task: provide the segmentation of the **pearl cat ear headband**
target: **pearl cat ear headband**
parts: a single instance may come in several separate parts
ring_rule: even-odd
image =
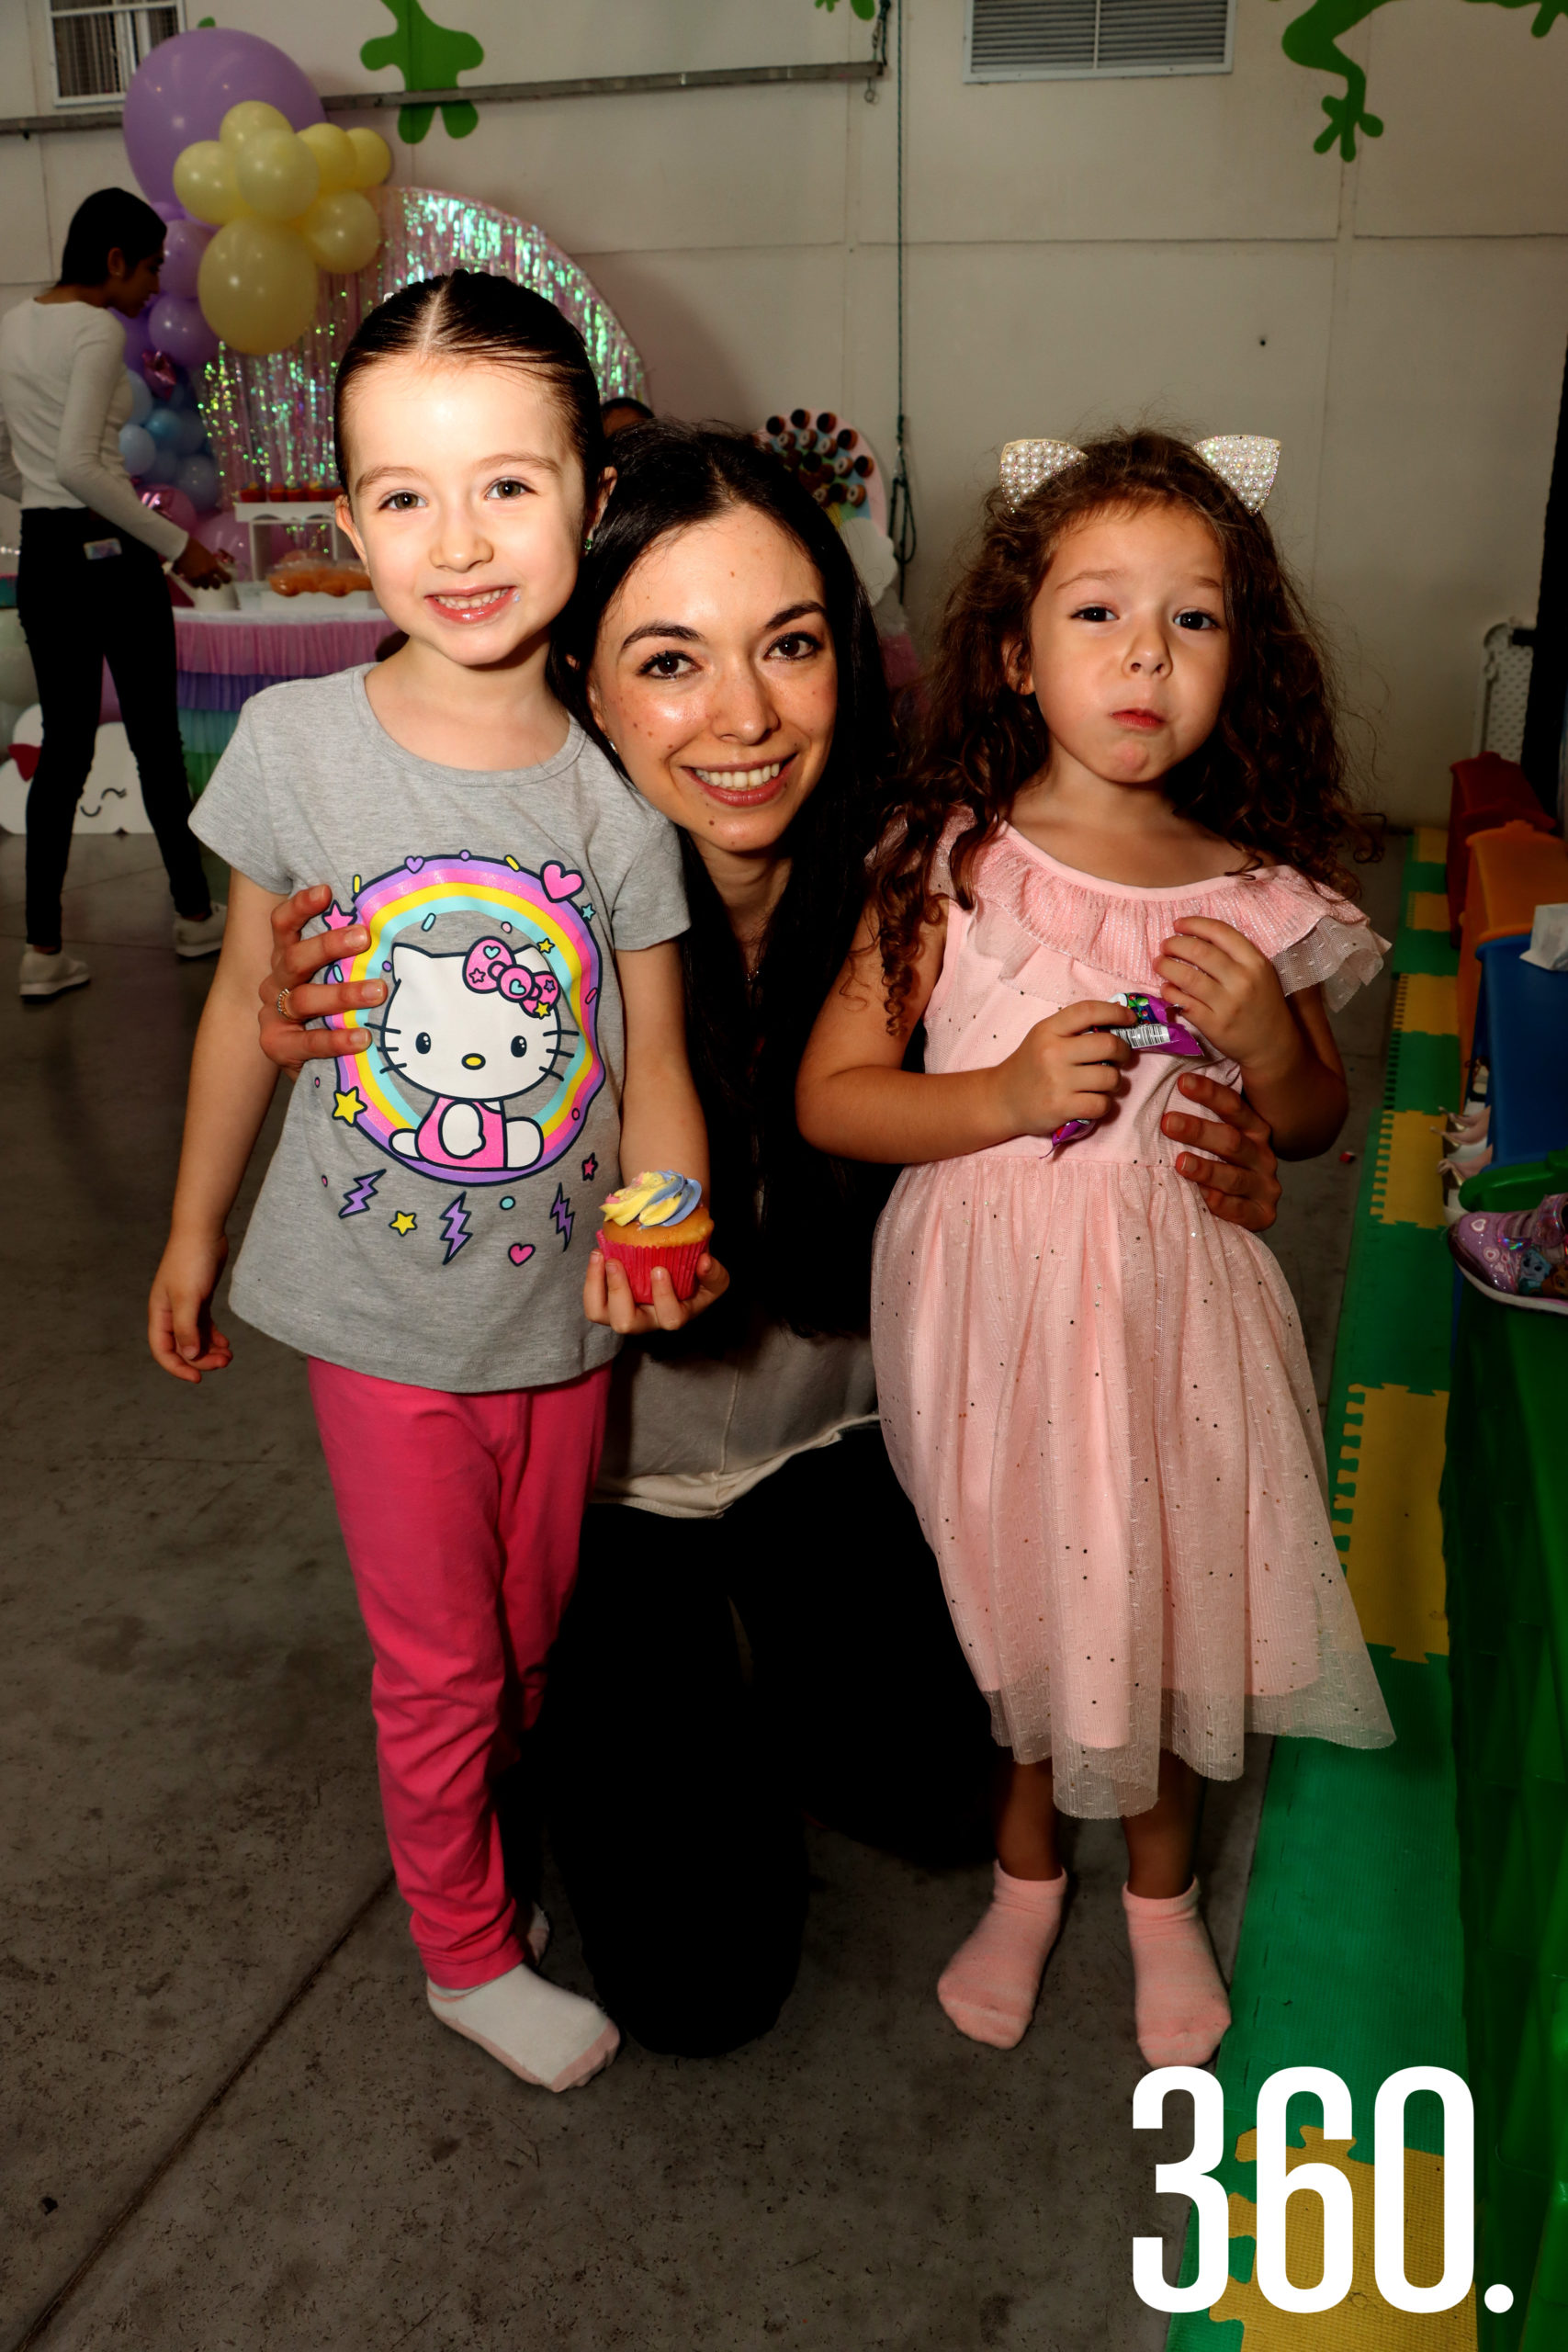
[[[1273,486],[1281,447],[1276,439],[1249,435],[1214,435],[1194,445],[1196,454],[1231,487],[1250,513],[1261,510]],[[1086,454],[1074,445],[1053,439],[1028,439],[1010,442],[1002,450],[998,478],[1014,506],[1053,477],[1078,460]]]

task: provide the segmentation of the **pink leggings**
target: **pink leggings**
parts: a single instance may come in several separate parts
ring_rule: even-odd
[[[518,1732],[532,1724],[542,1701],[545,1663],[576,1575],[581,1519],[596,1472],[604,1428],[609,1366],[555,1387],[461,1395],[395,1383],[310,1359],[311,1396],[374,1663],[372,1691],[381,1792],[390,1855],[428,1976],[451,1990],[485,1983],[520,1963],[522,1954],[489,1787],[494,1775],[515,1758]]]

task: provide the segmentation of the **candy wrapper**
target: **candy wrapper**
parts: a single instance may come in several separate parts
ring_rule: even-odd
[[[1122,1035],[1134,1051],[1149,1051],[1191,1058],[1205,1059],[1207,1050],[1201,1038],[1165,1000],[1138,991],[1126,991],[1111,998],[1110,1001],[1124,1006],[1136,1016],[1134,1024],[1105,1033]],[[1052,1156],[1063,1147],[1090,1132],[1098,1122],[1075,1118],[1051,1133]]]

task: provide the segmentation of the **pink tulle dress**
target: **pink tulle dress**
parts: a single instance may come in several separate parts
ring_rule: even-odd
[[[893,1462],[938,1558],[957,1631],[1002,1743],[1021,1761],[1053,1760],[1057,1805],[1079,1816],[1138,1813],[1155,1803],[1161,1746],[1213,1780],[1240,1775],[1246,1730],[1382,1747],[1393,1734],[1341,1569],[1326,1512],[1324,1447],[1296,1310],[1277,1262],[1260,1239],[1211,1216],[1158,1126],[1183,1069],[1235,1083],[1235,1064],[1139,1052],[1111,1115],[1055,1154],[1033,1137],[903,1171],[876,1232],[872,1333],[880,1405]],[[1271,958],[1287,993],[1320,982],[1331,1011],[1379,971],[1384,946],[1357,910],[1284,867],[1162,890],[1106,883],[1059,864],[1007,826],[974,866],[972,910],[950,901],[944,962],[926,1013],[928,1071],[994,1066],[1055,1010],[1132,989],[1160,993],[1155,962],[1179,917],[1203,914],[1234,925]]]

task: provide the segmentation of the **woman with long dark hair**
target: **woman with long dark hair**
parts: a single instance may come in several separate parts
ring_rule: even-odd
[[[86,198],[71,220],[58,283],[0,321],[0,489],[23,506],[18,609],[37,677],[45,740],[27,800],[27,941],[18,980],[23,997],[46,999],[88,980],[87,965],[62,952],[61,902],[75,810],[94,759],[102,666],[107,658],[175,903],[174,950],[185,959],[214,954],[221,942],[223,912],[213,908],[196,842],[188,831],[189,796],[176,711],[175,633],[162,563],[196,585],[225,579],[224,561],[169,519],[145,507],[127,477],[117,437],[131,413],[120,318],[135,317],[157,293],[166,225],[148,203],[124,189],[107,188]]]
[[[992,1743],[949,1623],[934,1563],[888,1466],[877,1418],[866,1335],[870,1242],[888,1174],[832,1160],[801,1142],[792,1104],[803,1046],[852,937],[895,756],[875,634],[854,569],[830,520],[770,457],[730,434],[655,424],[616,439],[616,482],[551,646],[555,687],[633,784],[680,827],[692,927],[683,939],[689,1054],[709,1129],[715,1211],[731,1289],[691,1330],[622,1350],[598,1497],[586,1516],[578,1588],[551,1662],[543,1729],[549,1829],[601,1997],[624,2028],[651,2048],[697,2055],[725,2051],[769,2028],[793,1983],[807,1902],[801,1815],[931,1864],[983,1857]],[[275,967],[263,984],[263,1045],[288,1069],[344,1044],[302,1023],[375,1001],[366,989],[311,985],[332,945],[299,935],[321,895],[304,892],[276,910]],[[1222,1120],[1172,1118],[1171,1134],[1220,1157],[1188,1163],[1214,1212],[1261,1228],[1280,1196],[1265,1127],[1232,1093],[1194,1078],[1188,1090]],[[631,1302],[602,1268],[597,1308],[628,1329]]]

